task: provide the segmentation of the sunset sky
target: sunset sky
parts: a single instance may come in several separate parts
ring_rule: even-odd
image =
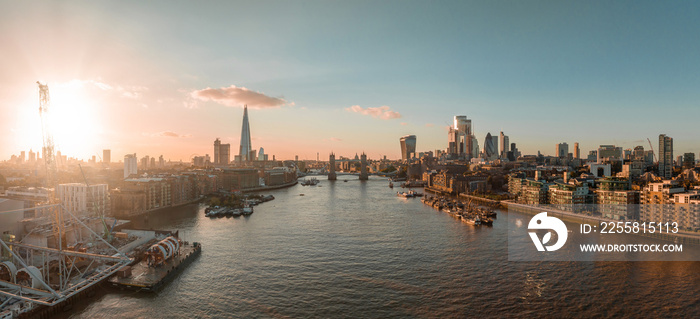
[[[213,154],[213,140],[218,137],[238,154],[244,103],[249,106],[253,148],[281,158],[315,159],[318,151],[324,159],[331,150],[348,157],[364,151],[372,158],[400,158],[399,137],[416,134],[418,152],[447,148],[446,128],[454,115],[467,115],[473,122],[481,148],[486,134],[504,131],[524,154],[553,154],[557,142],[580,142],[582,157],[600,144],[614,144],[628,149],[641,144],[648,150],[647,137],[657,146],[659,133],[674,137],[674,155],[700,151],[700,2],[622,1],[220,1],[46,1],[0,1],[0,161],[31,148],[38,151],[42,147],[36,80],[48,83],[52,97],[53,127],[57,148],[67,155],[85,159],[111,148],[113,162],[130,153],[187,161],[194,155]]]

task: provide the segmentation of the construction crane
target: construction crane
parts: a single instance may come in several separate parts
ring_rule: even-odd
[[[48,85],[37,82],[39,94],[39,110],[42,127],[43,149],[43,154],[46,172],[45,183],[47,188],[55,188],[56,176],[56,163],[55,159],[53,135],[51,129],[51,122],[49,113],[50,107],[50,98]],[[62,229],[64,225],[63,217],[60,209],[57,209],[55,214],[53,214],[54,224],[54,235],[57,239],[59,243],[59,250],[62,250],[65,243],[64,237],[65,235]],[[55,203],[54,197],[49,196],[49,203]]]
[[[54,187],[54,182],[56,182],[56,162],[54,150],[54,144],[53,135],[51,129],[51,123],[49,114],[50,106],[50,98],[48,85],[42,84],[38,81],[37,81],[39,93],[39,110],[42,126],[43,148],[43,155],[45,163],[46,173],[46,187],[50,188]]]
[[[649,138],[647,138],[647,140],[649,144],[651,150],[654,157],[654,161],[657,162],[658,162],[657,158],[655,153],[651,142]]]

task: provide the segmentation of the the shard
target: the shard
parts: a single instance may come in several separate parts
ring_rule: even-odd
[[[240,142],[239,157],[241,161],[253,161],[252,155],[253,154],[252,149],[250,130],[249,123],[247,108],[247,104],[244,108],[244,113],[242,125],[241,140]]]

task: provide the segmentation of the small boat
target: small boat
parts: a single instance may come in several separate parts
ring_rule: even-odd
[[[300,194],[298,195],[300,196],[304,196],[304,194],[302,193]]]
[[[390,182],[389,184],[389,188],[393,188],[394,187],[393,182]]]
[[[219,209],[219,206],[216,206],[212,207],[207,207],[205,210],[205,217],[214,217],[215,212]]]
[[[424,195],[421,193],[413,191],[409,191],[410,195],[411,193],[413,197],[421,197]]]
[[[241,212],[242,215],[245,216],[249,216],[254,212],[253,207],[249,205],[246,203],[243,208]]]
[[[467,223],[468,224],[476,226],[480,226],[481,225],[481,221],[479,217],[478,216],[473,218],[472,217],[468,217],[463,215],[461,218],[463,222]]]
[[[312,178],[310,179],[306,179],[303,181],[301,183],[302,186],[314,186],[318,184],[319,182],[316,178]]]
[[[348,182],[348,180],[344,180],[344,182]]]

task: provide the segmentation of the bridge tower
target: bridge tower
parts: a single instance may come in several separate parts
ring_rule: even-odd
[[[337,180],[337,178],[335,170],[335,157],[334,153],[331,153],[329,157],[329,169],[328,180]]]
[[[361,170],[359,178],[361,180],[368,180],[367,160],[367,157],[365,153],[363,152],[361,156]]]

